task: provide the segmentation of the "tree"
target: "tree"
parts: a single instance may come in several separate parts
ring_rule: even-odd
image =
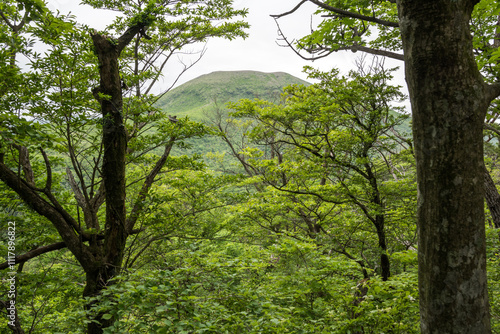
[[[310,70],[309,76],[321,82],[310,86],[292,86],[285,89],[281,105],[259,100],[254,101],[244,100],[230,106],[237,111],[232,114],[246,122],[253,120],[253,126],[245,133],[252,145],[235,150],[237,141],[228,133],[227,125],[220,119],[217,126],[221,136],[259,191],[252,200],[241,209],[240,215],[274,233],[312,240],[327,253],[335,252],[355,261],[361,266],[364,278],[369,278],[368,270],[375,268],[385,282],[391,275],[389,253],[400,245],[389,245],[388,231],[397,229],[388,214],[398,212],[401,201],[391,196],[396,186],[401,190],[407,180],[403,174],[404,166],[399,163],[412,145],[396,128],[401,126],[406,115],[396,113],[401,109],[390,105],[403,98],[398,88],[387,84],[392,75],[379,64],[372,64],[369,70],[360,65],[359,72],[352,72],[346,77],[341,77],[335,69],[330,74]],[[400,233],[395,233],[399,238],[406,238]]]
[[[496,165],[498,154],[498,136],[500,133],[495,122],[489,122],[484,124],[484,128],[486,130],[485,147],[485,167],[486,171],[484,175],[485,179],[485,196],[491,218],[491,225],[500,230],[500,195],[496,187],[496,184],[492,176]]]
[[[52,250],[67,246],[86,273],[86,282],[83,297],[93,297],[101,293],[122,270],[125,247],[129,236],[142,232],[136,225],[144,209],[149,189],[168,165],[172,147],[191,137],[200,136],[206,132],[203,126],[184,119],[173,124],[152,105],[156,98],[149,92],[162,74],[162,70],[169,59],[187,45],[204,41],[212,37],[234,38],[244,36],[245,22],[228,20],[247,14],[245,10],[233,10],[231,0],[216,1],[151,1],[145,4],[141,1],[118,2],[86,1],[94,7],[114,10],[124,13],[109,28],[107,33],[82,28],[68,18],[54,16],[41,2],[33,1],[10,2],[1,7],[2,31],[8,30],[16,39],[9,39],[6,33],[1,40],[8,48],[1,56],[10,57],[13,76],[23,72],[15,57],[18,53],[27,56],[32,72],[23,71],[29,80],[23,84],[33,89],[33,94],[25,95],[20,80],[15,81],[16,85],[2,84],[2,116],[2,141],[0,155],[0,179],[37,213],[47,219],[57,230],[62,242],[55,245],[41,247],[18,257],[18,263]],[[141,163],[153,157],[147,153],[155,149],[162,150],[151,167],[135,180],[127,180],[126,174],[127,166]],[[65,172],[76,206],[54,191],[54,174]],[[88,333],[100,333],[115,320],[98,313],[88,324]],[[46,44],[50,50],[44,56],[34,53],[26,35]],[[62,171],[61,154],[65,156],[71,168]],[[132,193],[130,185],[140,181],[141,187]],[[147,131],[153,126],[159,131],[152,137]],[[20,102],[13,104],[16,94],[21,96]],[[20,110],[17,115],[12,115],[12,110]],[[42,164],[32,162],[41,160]]]
[[[299,42],[299,46],[311,52],[334,52],[342,49],[359,50],[404,60],[413,117],[413,132],[417,165],[418,198],[419,272],[421,327],[422,333],[491,333],[486,277],[485,242],[483,164],[483,124],[491,101],[500,95],[500,84],[497,77],[488,84],[480,73],[473,51],[479,36],[472,40],[470,21],[477,0],[463,1],[356,1],[347,3],[340,1],[303,0],[291,11],[282,15],[291,14],[307,1],[316,4],[327,17],[320,25],[318,30]],[[485,57],[490,60],[498,58],[498,43],[490,44],[491,40],[498,41],[497,28],[492,27],[483,42],[486,51]],[[498,16],[498,2],[482,1],[490,6],[489,16]],[[375,26],[379,35],[370,41],[365,40]],[[393,50],[403,50],[403,55]]]

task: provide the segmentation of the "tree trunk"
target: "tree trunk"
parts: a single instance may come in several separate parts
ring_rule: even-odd
[[[500,228],[500,195],[492,178],[486,167],[484,165],[484,174],[485,196],[486,202],[490,211],[492,218],[494,227],[498,229]]]
[[[491,95],[478,70],[472,52],[472,40],[469,30],[470,16],[476,1],[424,0],[397,0],[405,59],[406,80],[409,88],[413,117],[413,131],[417,164],[418,204],[418,244],[421,333],[491,333],[489,306],[486,276],[482,126]]]
[[[86,271],[87,281],[83,296],[96,296],[103,290],[120,271],[127,237],[126,220],[126,206],[125,199],[126,195],[125,170],[127,139],[122,110],[123,101],[118,61],[120,53],[127,41],[119,40],[117,41],[99,34],[93,34],[92,37],[95,49],[99,62],[100,86],[94,89],[94,95],[101,105],[103,128],[102,142],[104,151],[103,155],[102,176],[104,185],[106,204],[106,214],[103,247],[94,247],[95,251],[99,253],[97,257],[100,261],[96,261],[94,266]],[[102,320],[102,314],[98,314],[93,322],[89,323],[87,329],[88,334],[100,334],[107,327],[113,323],[114,319]],[[127,37],[128,43],[133,35]]]
[[[102,176],[105,192],[106,200],[105,247],[106,264],[117,269],[120,268],[126,239],[126,212],[125,199],[126,195],[125,182],[125,162],[127,143],[127,137],[123,120],[122,109],[123,104],[118,59],[120,53],[117,47],[117,43],[104,36],[93,35],[94,46],[99,59],[100,77],[100,85],[96,91],[101,107],[103,126],[103,137],[102,141],[104,151],[103,155]]]
[[[382,280],[387,281],[390,276],[390,262],[389,258],[387,254],[387,247],[385,231],[385,219],[384,215],[376,215],[375,220],[375,225],[377,233],[379,249],[380,253],[380,260]]]
[[[114,273],[115,272],[107,270],[106,266],[101,266],[94,271],[88,271],[86,274],[86,283],[83,294],[83,297],[95,297],[99,295],[110,283]],[[103,329],[112,325],[115,320],[114,318],[108,319],[103,319],[104,312],[100,312],[92,318],[92,322],[88,323],[87,328],[87,334],[98,334],[103,333]],[[86,305],[86,310],[89,310],[96,302],[92,301]]]
[[[365,213],[372,221],[376,229],[378,244],[380,255],[380,261],[382,280],[387,281],[390,276],[390,261],[387,252],[387,244],[385,232],[385,214],[377,214],[373,217],[366,213]],[[365,171],[372,190],[370,202],[376,206],[383,212],[385,212],[385,208],[378,186],[377,179],[370,164],[365,164]],[[369,156],[368,151],[371,146],[366,146],[362,156],[367,160]]]

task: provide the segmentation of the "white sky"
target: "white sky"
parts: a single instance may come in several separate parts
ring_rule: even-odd
[[[351,69],[355,68],[355,60],[361,53],[339,52],[314,62],[303,60],[290,49],[278,46],[277,41],[278,36],[276,24],[270,14],[277,14],[291,10],[300,0],[235,0],[235,8],[249,8],[249,13],[246,19],[251,25],[248,38],[229,41],[221,39],[213,39],[207,43],[207,49],[205,55],[198,63],[182,76],[177,85],[195,78],[203,74],[220,71],[252,70],[266,72],[286,72],[307,81],[307,75],[302,72],[303,66],[308,65],[326,71],[336,67],[344,73]],[[103,29],[112,19],[113,12],[107,11],[97,11],[88,6],[78,5],[80,0],[49,0],[49,7],[53,10],[57,9],[64,14],[70,11],[77,16],[78,21],[86,24],[97,29]],[[289,17],[279,20],[285,33],[290,39],[302,37],[310,31],[311,17],[317,7],[311,4],[306,4],[300,10]],[[176,76],[167,73],[177,73],[178,65],[171,64],[166,70],[164,85],[168,86]],[[403,72],[399,71],[396,81],[399,85],[404,85]],[[386,60],[386,64],[390,66],[403,66],[402,62]],[[184,59],[188,64],[190,59]],[[321,20],[317,16],[316,21]]]

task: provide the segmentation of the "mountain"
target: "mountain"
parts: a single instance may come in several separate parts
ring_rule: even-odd
[[[275,102],[279,101],[283,87],[294,84],[310,85],[310,83],[283,72],[266,73],[254,71],[220,71],[200,76],[171,90],[157,101],[156,106],[163,110],[165,114],[180,117],[188,116],[194,121],[206,122],[217,106],[223,109],[227,102],[236,102],[241,99],[252,99],[257,98]],[[227,146],[220,138],[207,136],[201,139],[192,139],[185,141],[192,147],[188,149],[174,149],[177,154],[196,154],[204,155],[209,152],[227,152]],[[398,130],[407,133],[411,133],[411,126],[408,120],[399,126]]]
[[[252,71],[220,71],[204,75],[185,83],[170,91],[157,101],[156,106],[162,109],[168,114],[176,115],[180,117],[188,115],[193,119],[200,120],[205,112],[214,107],[216,102],[220,107],[229,101],[234,102],[244,98],[251,99],[258,98],[273,101],[278,101],[283,87],[293,84],[300,84],[309,85],[309,83],[284,72],[267,73]]]

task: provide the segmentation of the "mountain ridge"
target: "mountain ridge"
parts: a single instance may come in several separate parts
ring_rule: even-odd
[[[227,102],[237,102],[241,99],[252,99],[256,98],[278,103],[284,87],[295,84],[310,85],[308,82],[284,72],[262,72],[247,70],[240,71],[217,71],[199,76],[171,90],[158,100],[156,106],[167,115],[174,115],[180,118],[187,116],[192,120],[204,123],[209,123],[216,110],[220,110],[224,112],[229,112],[225,106]],[[228,149],[219,137],[208,136],[201,139],[190,139],[185,142],[192,146],[187,150],[180,150],[184,153],[204,155],[208,152],[224,152]],[[411,127],[408,119],[397,128],[402,131],[411,133]]]
[[[157,101],[156,106],[170,114],[174,114],[181,117],[186,116],[200,120],[203,116],[203,112],[218,105],[219,106],[226,104],[228,102],[236,102],[242,98],[251,99],[258,98],[268,100],[278,100],[282,91],[283,87],[294,84],[311,85],[308,82],[284,72],[263,72],[248,70],[242,70],[240,71],[217,71],[202,75],[179,86],[169,91],[161,98]]]

